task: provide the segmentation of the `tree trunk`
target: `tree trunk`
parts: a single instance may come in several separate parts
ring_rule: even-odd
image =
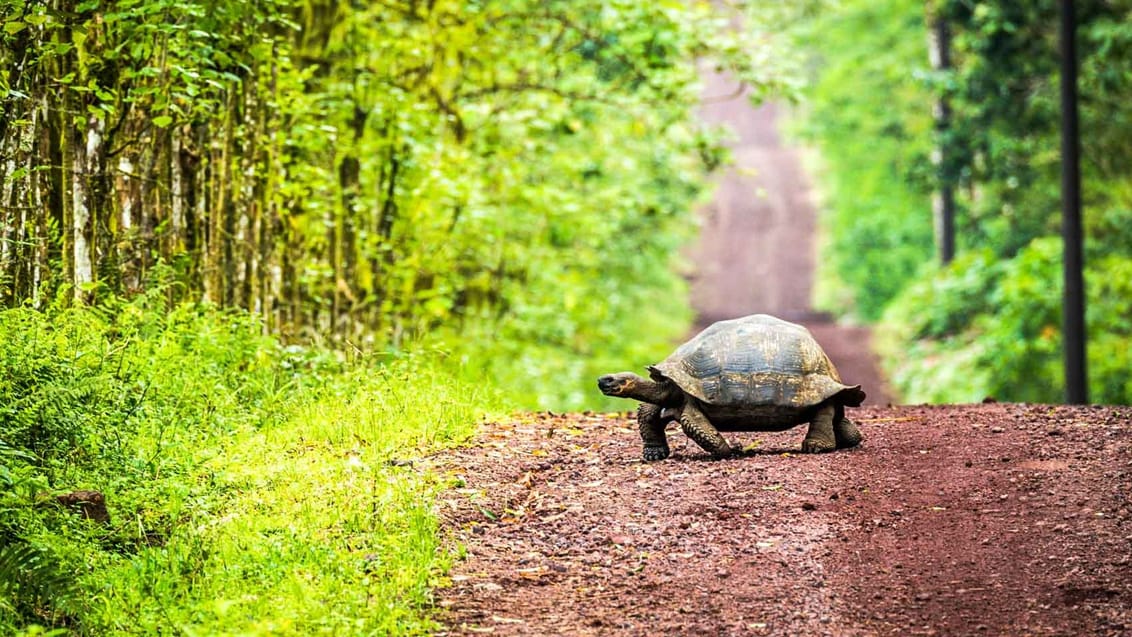
[[[70,185],[71,199],[71,213],[69,226],[71,262],[72,266],[70,279],[73,286],[74,301],[85,302],[90,301],[94,276],[92,252],[93,240],[91,181],[94,163],[100,150],[101,140],[101,120],[90,116],[84,129],[73,128],[75,139],[67,145],[71,152],[70,166],[73,177]]]
[[[948,96],[942,91],[933,106],[933,114],[935,119],[936,143],[932,153],[932,159],[936,169],[938,186],[933,194],[932,203],[937,249],[941,263],[945,265],[953,260],[955,249],[954,224],[955,211],[953,171],[950,166],[951,159],[948,151],[951,110]],[[934,70],[941,72],[949,71],[951,67],[950,54],[950,30],[945,18],[934,14],[929,7],[927,35],[930,62]]]
[[[355,103],[351,121],[352,139],[348,152],[339,165],[339,181],[342,205],[341,254],[341,270],[335,287],[346,297],[348,303],[344,310],[344,319],[348,320],[348,329],[353,329],[354,309],[357,299],[355,294],[356,278],[357,248],[356,244],[357,202],[360,186],[360,163],[357,154],[365,132],[367,113]]]
[[[186,230],[185,207],[185,185],[184,166],[181,160],[182,148],[181,130],[175,127],[169,131],[170,139],[170,221],[171,235],[165,255],[167,259],[184,249],[186,242],[185,238]]]

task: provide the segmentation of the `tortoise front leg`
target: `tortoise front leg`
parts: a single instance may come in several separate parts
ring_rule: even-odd
[[[683,410],[680,420],[684,433],[700,446],[718,459],[726,458],[739,453],[739,449],[733,446],[718,432],[699,408],[690,399]]]
[[[659,461],[668,457],[670,453],[665,431],[665,422],[661,417],[662,410],[660,406],[649,403],[642,403],[639,407],[637,412],[638,428],[644,445],[643,454],[643,461],[648,462]]]
[[[800,449],[804,453],[816,453],[832,451],[837,448],[836,438],[834,428],[834,419],[836,415],[835,406],[827,404],[819,409],[811,421],[809,429]]]

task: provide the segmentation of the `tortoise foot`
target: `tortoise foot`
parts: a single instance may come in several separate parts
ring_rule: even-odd
[[[833,451],[837,448],[837,444],[833,441],[820,438],[807,438],[803,441],[801,449],[802,453],[821,453]]]
[[[744,455],[744,451],[742,447],[731,443],[726,443],[726,448],[712,452],[713,459],[720,460],[731,458],[740,457]]]
[[[851,448],[859,445],[863,438],[863,436],[854,422],[847,418],[843,418],[835,425],[834,430],[836,441],[836,447],[839,449]]]
[[[645,446],[643,451],[642,458],[644,462],[653,462],[666,459],[670,454],[670,449],[666,446]]]

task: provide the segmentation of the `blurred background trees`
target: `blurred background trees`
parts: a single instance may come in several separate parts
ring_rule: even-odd
[[[830,251],[822,287],[823,304],[836,311],[882,322],[878,333],[894,380],[907,401],[1017,400],[1059,402],[1062,398],[1059,149],[1057,1],[1024,2],[958,0],[861,2],[849,0],[825,5],[815,20],[799,22],[797,42],[810,53],[813,84],[802,130],[819,145],[825,168]],[[1121,403],[1132,401],[1132,320],[1132,296],[1127,277],[1132,263],[1132,178],[1129,136],[1132,131],[1132,75],[1126,63],[1132,53],[1132,2],[1077,1],[1088,324],[1091,400]],[[933,263],[931,193],[946,180],[955,188],[957,258],[942,269]],[[931,68],[927,32],[934,19],[946,22],[951,33],[951,70]],[[951,108],[949,127],[941,135],[933,134],[932,104],[943,97]],[[943,164],[931,161],[935,148],[942,148]]]
[[[695,233],[694,206],[710,170],[725,158],[719,133],[697,123],[699,64],[719,65],[759,95],[783,88],[755,3],[617,0],[0,0],[0,634],[156,634],[175,629],[210,634],[424,634],[436,632],[431,594],[453,553],[439,538],[434,497],[451,480],[405,462],[467,439],[486,412],[598,407],[597,374],[654,362],[689,328],[687,294],[677,266],[680,246]],[[108,521],[83,520],[53,500],[76,490],[97,490],[111,513]]]

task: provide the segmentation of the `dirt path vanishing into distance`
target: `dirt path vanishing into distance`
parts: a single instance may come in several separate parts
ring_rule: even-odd
[[[699,241],[690,255],[696,271],[692,282],[692,303],[698,314],[698,330],[717,320],[763,312],[806,325],[824,347],[846,382],[862,385],[868,394],[867,404],[887,404],[891,398],[870,348],[870,334],[866,328],[838,325],[828,316],[814,311],[811,304],[817,248],[816,241],[817,216],[810,183],[802,167],[799,151],[785,144],[776,126],[781,108],[773,103],[754,108],[725,75],[707,76],[701,117],[710,124],[726,124],[736,132],[732,142],[733,166],[720,175],[713,199],[701,213],[703,220]]]
[[[736,166],[722,177],[715,201],[705,209],[701,239],[690,255],[697,266],[691,293],[701,324],[760,311],[807,324],[849,383],[861,383],[870,396],[863,408],[848,410],[866,437],[858,448],[817,455],[798,454],[805,427],[778,433],[726,434],[750,450],[742,457],[715,461],[673,426],[668,430],[671,458],[644,464],[630,400],[621,414],[523,414],[484,424],[470,445],[423,459],[415,468],[445,476],[457,484],[441,494],[438,512],[453,549],[464,553],[435,599],[448,635],[780,635],[784,636],[961,635],[1132,635],[1132,408],[1005,404],[893,407],[869,349],[869,331],[837,325],[811,309],[815,214],[796,152],[784,146],[774,127],[776,107],[750,108],[742,99],[705,105],[705,119],[737,122]],[[727,95],[735,87],[715,77],[706,94]]]

